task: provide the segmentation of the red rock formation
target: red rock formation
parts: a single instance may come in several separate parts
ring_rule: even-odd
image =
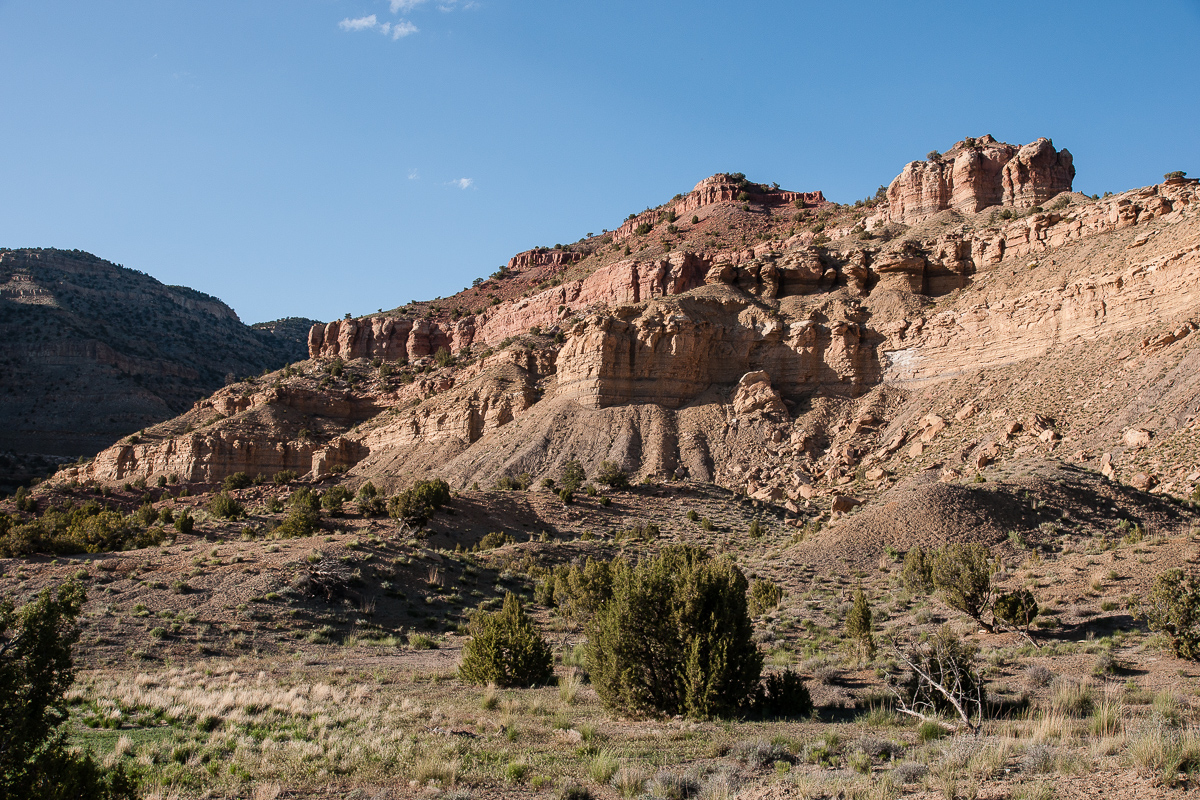
[[[745,193],[747,197],[746,201],[758,205],[785,205],[800,201],[806,207],[814,207],[827,202],[821,191],[809,192],[797,192],[774,190],[762,192],[756,184],[745,185],[734,180],[728,174],[720,173],[703,180],[689,193],[672,205],[675,213],[680,216],[713,204],[725,202],[740,202],[741,195]]]
[[[614,460],[644,471],[689,476],[776,494],[782,485],[815,486],[826,493],[853,481],[853,466],[894,462],[907,442],[911,459],[943,446],[948,431],[983,413],[983,401],[969,413],[924,408],[922,426],[873,431],[890,413],[881,398],[873,412],[836,420],[831,409],[870,404],[898,385],[908,389],[1039,356],[1048,349],[1121,333],[1149,339],[1142,349],[1196,341],[1182,318],[1195,310],[1194,286],[1200,284],[1200,248],[1193,233],[1200,196],[1195,183],[1175,182],[1027,216],[1004,224],[878,247],[818,249],[794,238],[716,254],[673,252],[667,259],[619,261],[585,277],[453,323],[383,318],[341,321],[313,329],[314,354],[356,358],[429,351],[439,345],[479,348],[538,325],[565,333],[563,345],[509,346],[463,368],[438,369],[403,387],[382,383],[362,364],[346,367],[368,375],[368,398],[321,389],[322,364],[302,365],[306,389],[291,385],[247,395],[231,387],[197,407],[194,423],[144,432],[139,443],[123,443],[65,476],[110,481],[175,472],[194,480],[218,480],[231,472],[267,473],[283,467],[320,476],[334,464],[353,464],[353,474],[396,485],[426,473],[444,475],[457,486],[522,472],[548,474],[558,459]],[[1154,221],[1142,230],[1096,244],[1130,260],[1117,268],[1098,258],[1094,274],[1073,264],[1059,281],[1040,281],[1028,267],[1052,247]],[[944,294],[1005,257],[1006,267],[989,271],[985,291],[963,293],[934,306],[913,294]],[[975,465],[1001,457],[985,443],[970,458]],[[319,418],[312,438],[298,434],[306,417]],[[1017,291],[1004,291],[1010,266]],[[1062,250],[1072,259],[1088,247]]]
[[[912,225],[944,210],[951,209],[964,213],[974,213],[991,206],[1031,207],[1071,189],[1074,173],[1071,154],[1067,150],[1055,151],[1051,142],[1043,138],[1023,147],[998,142],[989,135],[976,140],[963,140],[936,161],[911,162],[888,188],[888,220]]]
[[[509,270],[517,271],[546,266],[561,268],[582,259],[585,255],[571,250],[540,248],[519,253],[510,259],[507,266]]]
[[[1049,139],[1040,138],[1033,143],[1023,146],[1015,156],[1003,166],[1003,205],[1026,208],[1038,205],[1063,192],[1071,191],[1075,171],[1071,154],[1065,149],[1056,152]]]
[[[805,192],[794,192],[775,189],[765,189],[760,185],[737,180],[725,173],[720,173],[703,180],[689,193],[667,204],[665,208],[647,210],[626,220],[612,235],[616,243],[635,235],[637,228],[643,224],[658,226],[663,215],[672,212],[681,219],[694,212],[715,204],[724,203],[746,202],[759,206],[781,206],[799,202],[804,207],[816,207],[827,203],[821,191]]]

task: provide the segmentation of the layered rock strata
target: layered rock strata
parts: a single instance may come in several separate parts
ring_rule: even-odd
[[[974,214],[991,206],[1028,208],[1036,206],[1062,193],[1071,191],[1075,171],[1070,153],[1065,149],[1056,151],[1049,139],[1042,138],[1021,147],[999,142],[989,135],[976,140],[964,140],[936,160],[909,163],[887,190],[889,221],[912,225],[947,209]]]
[[[219,392],[198,431],[151,432],[157,441],[127,442],[75,475],[113,481],[170,469],[195,479],[218,480],[230,471],[269,472],[281,465],[318,477],[337,464],[350,466],[352,475],[395,486],[427,474],[440,474],[460,486],[524,472],[546,476],[566,459],[577,458],[590,468],[613,459],[633,472],[718,481],[761,499],[800,507],[817,496],[875,481],[937,456],[948,480],[1000,459],[1053,450],[1063,439],[1053,423],[1034,414],[1018,423],[983,397],[938,409],[910,401],[930,386],[1036,359],[1055,348],[1084,347],[1099,339],[1137,336],[1133,346],[1148,358],[1196,343],[1195,288],[1200,283],[1199,198],[1195,182],[1173,181],[1098,201],[1076,202],[997,225],[983,217],[930,238],[821,248],[799,235],[724,252],[673,252],[665,259],[620,261],[582,278],[450,323],[381,317],[315,326],[310,339],[313,358],[339,355],[366,375],[365,358],[422,359],[442,345],[459,353],[495,351],[460,367],[420,371],[406,388],[380,382],[343,407],[313,407],[298,388],[268,401],[268,393]],[[947,437],[968,426],[975,432],[955,452],[947,452]],[[537,325],[542,335],[501,344]],[[321,379],[321,362],[312,362],[307,380]],[[315,426],[312,438],[297,436],[300,424]],[[1069,271],[1053,264],[1062,257],[1077,265]]]

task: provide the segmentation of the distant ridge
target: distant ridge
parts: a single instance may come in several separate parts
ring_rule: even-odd
[[[147,274],[111,263],[82,250],[32,249],[0,249],[0,367],[5,375],[0,397],[0,487],[43,473],[50,460],[32,455],[71,458],[91,455],[112,441],[182,412],[196,400],[225,384],[226,378],[257,374],[306,357],[306,334],[314,321],[292,318],[246,326],[222,300],[187,287],[165,285]]]

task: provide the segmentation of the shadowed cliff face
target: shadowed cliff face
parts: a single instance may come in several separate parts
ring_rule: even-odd
[[[81,252],[50,250],[0,250],[0,359],[5,373],[0,395],[0,450],[72,457],[92,454],[121,436],[176,415],[198,399],[223,385],[228,374],[256,374],[304,356],[303,339],[296,340],[296,326],[307,330],[312,321],[296,320],[276,322],[277,330],[256,330],[242,324],[233,310],[215,298],[184,287],[166,286],[150,277]]]

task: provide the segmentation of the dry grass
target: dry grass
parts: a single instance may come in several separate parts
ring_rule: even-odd
[[[1133,764],[1166,785],[1175,785],[1181,773],[1194,773],[1200,771],[1200,728],[1192,727],[1180,729],[1161,724],[1151,723],[1129,735],[1128,756]]]
[[[559,691],[559,696],[562,701],[569,705],[575,702],[576,697],[583,685],[582,677],[573,669],[558,679]]]

